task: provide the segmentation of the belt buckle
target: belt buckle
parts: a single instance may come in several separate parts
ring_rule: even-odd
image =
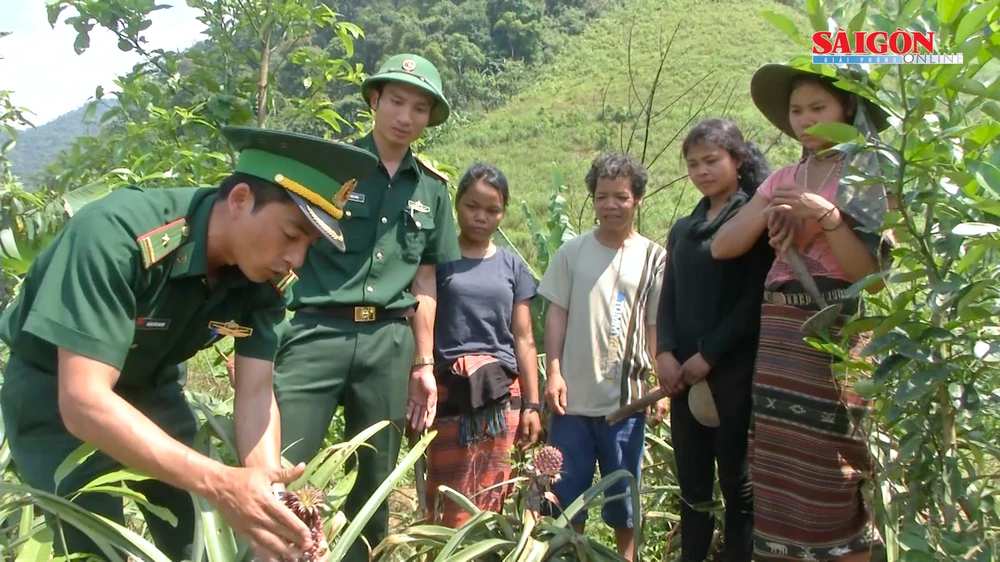
[[[359,306],[354,308],[354,322],[371,322],[375,320],[375,314],[376,310],[374,306]]]

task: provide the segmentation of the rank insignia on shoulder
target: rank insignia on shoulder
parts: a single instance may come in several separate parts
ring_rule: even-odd
[[[450,177],[445,173],[439,170],[429,163],[425,158],[419,157],[415,157],[416,161],[425,169],[435,177],[446,184],[450,183]]]
[[[141,235],[136,239],[141,251],[144,268],[148,269],[181,246],[188,235],[190,230],[186,218],[180,218]]]
[[[241,326],[234,321],[223,322],[217,321],[210,321],[208,324],[209,329],[221,336],[231,336],[235,338],[241,338],[250,336],[253,332],[252,328]]]
[[[289,271],[288,274],[282,277],[271,280],[270,283],[279,294],[280,295],[284,296],[285,292],[298,280],[297,274],[293,271]]]

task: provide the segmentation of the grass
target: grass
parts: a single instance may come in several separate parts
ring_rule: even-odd
[[[780,138],[776,130],[757,112],[749,97],[749,80],[757,66],[803,54],[802,50],[759,15],[762,10],[773,10],[793,18],[802,29],[809,29],[805,16],[771,0],[635,0],[592,24],[586,32],[570,41],[552,63],[537,70],[534,81],[502,108],[482,115],[463,115],[425,149],[432,156],[461,170],[479,159],[498,165],[508,177],[512,191],[512,204],[502,226],[527,259],[532,260],[531,234],[521,202],[544,220],[553,173],[559,173],[570,188],[567,193],[574,217],[582,217],[576,227],[588,228],[593,221],[583,181],[591,159],[604,149],[626,150],[646,161],[650,176],[650,197],[645,203],[639,231],[661,243],[675,219],[689,212],[699,198],[695,190],[685,179],[653,195],[657,188],[686,175],[679,147],[687,130],[702,118],[720,116],[733,118],[747,137],[765,148],[773,168],[793,160],[797,153],[795,145]],[[656,73],[661,51],[673,37],[653,106],[655,114],[663,110],[652,126],[644,151],[642,129],[630,145],[628,139],[638,107],[635,94],[631,94],[628,67],[630,29],[632,38],[631,65],[639,95],[646,98]]]

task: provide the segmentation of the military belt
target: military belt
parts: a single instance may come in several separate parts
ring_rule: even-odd
[[[330,318],[349,320],[359,323],[365,323],[398,319],[409,319],[414,315],[415,307],[392,309],[370,306],[358,306],[334,305],[332,306],[307,306],[299,309],[304,312]]]

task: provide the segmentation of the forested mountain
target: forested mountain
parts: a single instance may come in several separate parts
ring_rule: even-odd
[[[98,105],[92,114],[88,115],[87,107],[83,106],[60,116],[46,124],[19,132],[16,145],[8,155],[12,163],[12,173],[27,180],[40,171],[62,151],[70,147],[77,137],[96,134],[99,129],[99,118],[109,109],[110,105]],[[0,145],[9,138],[0,131]]]
[[[365,109],[357,94],[357,84],[345,80],[315,86],[304,74],[302,61],[288,60],[292,54],[300,58],[323,53],[339,55],[370,74],[390,53],[417,52],[430,59],[441,71],[450,101],[457,110],[486,110],[498,107],[527,82],[534,69],[564,50],[567,42],[603,14],[622,5],[624,0],[331,0],[324,3],[340,19],[359,26],[365,36],[353,42],[353,54],[340,47],[334,26],[320,27],[311,35],[288,36],[286,46],[277,41],[271,63],[283,98],[323,95],[331,101],[330,109],[347,116]],[[10,154],[14,173],[24,179],[32,178],[78,137],[97,133],[97,120],[113,105],[113,98],[106,98],[96,105],[96,111],[84,122],[85,106],[20,135],[17,147]],[[206,39],[182,54],[176,69],[186,74],[213,68],[220,58],[255,50],[251,38],[245,36],[231,36],[231,50],[223,42]],[[316,133],[323,122],[305,123],[288,112],[282,115],[281,99],[275,99],[270,126],[285,126]],[[251,55],[236,73],[251,75],[259,71],[259,62]],[[216,85],[223,87],[227,77],[215,76]],[[233,112],[250,111],[250,107],[233,107]],[[218,105],[231,101],[220,97],[214,101]],[[72,45],[66,45],[67,56],[72,56]],[[175,99],[179,104],[191,100]],[[309,49],[296,51],[305,44]]]

